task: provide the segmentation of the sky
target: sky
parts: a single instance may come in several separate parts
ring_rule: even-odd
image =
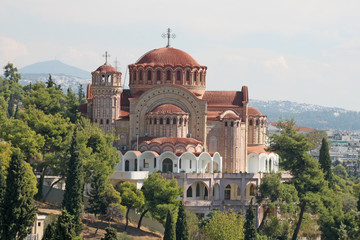
[[[245,85],[249,87],[249,97],[253,99],[266,100],[285,100],[360,111],[360,0],[354,0],[257,0],[253,1],[233,0],[214,1],[210,0],[184,0],[180,1],[168,0],[61,0],[1,0],[0,9],[0,66],[5,66],[9,61],[21,68],[36,62],[55,59],[88,71],[93,71],[104,62],[103,53],[108,50],[110,57],[109,61],[113,66],[116,59],[126,81],[128,82],[127,65],[134,63],[147,51],[166,46],[167,40],[160,37],[169,27],[177,37],[171,40],[171,46],[187,52],[202,65],[207,66],[207,90],[241,90],[241,86]]]

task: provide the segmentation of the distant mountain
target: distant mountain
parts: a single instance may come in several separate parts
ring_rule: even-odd
[[[52,75],[52,79],[54,80],[56,84],[61,85],[62,91],[66,92],[68,88],[70,88],[77,93],[78,88],[81,83],[86,91],[86,84],[91,83],[91,73],[78,68],[63,63],[57,60],[50,60],[52,61],[47,61],[35,63],[27,66],[19,70],[23,78],[19,82],[23,85],[28,85],[31,81],[31,83],[40,82],[47,82],[50,73]]]
[[[332,107],[325,107],[317,105],[308,104],[304,104],[288,101],[267,101],[251,99],[248,105],[258,109],[264,114],[268,116],[268,122],[277,122],[280,118],[284,119],[289,118],[294,118],[298,126],[304,126],[312,128],[325,130],[330,129],[360,131],[360,112],[346,110],[344,109]]]
[[[91,77],[91,76],[90,72],[65,64],[57,60],[52,60],[48,61],[40,62],[32,64],[20,69],[19,72],[22,74],[43,74],[62,75],[70,76],[87,79]]]

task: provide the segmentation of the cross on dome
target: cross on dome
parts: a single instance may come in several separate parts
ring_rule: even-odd
[[[110,56],[107,51],[104,52],[106,53],[102,56],[105,57],[105,64],[103,65],[107,65],[108,57],[110,57]]]
[[[167,46],[166,46],[167,48],[170,47],[170,37],[174,39],[176,36],[173,32],[171,35],[171,30],[169,27],[167,30],[167,33],[163,33],[162,36],[163,38],[167,38],[168,40]]]

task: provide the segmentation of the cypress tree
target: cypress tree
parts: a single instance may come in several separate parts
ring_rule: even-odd
[[[52,77],[50,73],[49,76],[47,83],[46,81],[47,87],[47,88],[56,87],[56,83],[52,80]]]
[[[100,171],[98,170],[100,169],[95,169],[93,175],[91,179],[91,188],[89,200],[89,206],[87,209],[88,212],[95,214],[95,216],[98,214],[106,214],[108,203],[106,197],[106,193],[105,191],[107,180],[106,174]]]
[[[0,159],[0,213],[2,213],[3,213],[3,202],[6,186],[6,184],[2,168],[2,159]],[[0,219],[0,238],[2,235],[2,231],[3,227],[2,222],[3,222],[2,215],[3,214],[1,214]]]
[[[83,191],[83,185],[84,179],[82,169],[82,163],[79,157],[79,150],[77,144],[77,130],[75,129],[72,141],[70,148],[70,158],[68,164],[68,170],[66,178],[66,187],[62,204],[62,207],[67,210],[67,212],[73,216],[73,221],[75,225],[75,231],[77,235],[81,235],[80,234],[82,230],[81,215],[82,211]]]
[[[173,219],[171,213],[171,211],[169,210],[167,215],[165,227],[164,238],[162,239],[167,240],[175,240],[176,238],[174,228]]]
[[[255,226],[255,216],[252,203],[252,201],[251,199],[250,205],[247,211],[246,212],[246,220],[244,224],[245,234],[245,240],[256,240],[257,238],[257,230]]]
[[[72,215],[68,213],[64,208],[62,211],[62,215],[59,216],[56,222],[55,227],[54,236],[54,240],[72,240],[79,239],[81,238],[77,236],[76,231],[76,224],[74,224],[74,220]]]
[[[117,233],[116,229],[115,229],[111,227],[108,227],[104,230],[106,230],[106,233],[103,239],[102,237],[101,240],[115,240],[119,239],[117,237]]]
[[[36,212],[34,204],[34,196],[36,193],[36,178],[31,170],[30,166],[26,165],[22,158],[19,150],[15,150],[12,155],[8,171],[5,194],[3,200],[3,207],[1,215],[3,220],[2,231],[2,239],[24,239],[30,232],[35,220]]]
[[[179,240],[188,240],[189,237],[187,225],[185,208],[183,203],[181,200],[179,207],[177,220],[176,225],[176,239]]]
[[[360,211],[360,190],[359,192],[357,204],[357,209],[359,213]]]
[[[324,137],[322,140],[322,143],[319,154],[319,162],[322,170],[324,174],[325,178],[329,183],[330,186],[333,186],[333,180],[331,166],[331,159],[330,157],[328,143],[326,139]]]
[[[54,240],[55,233],[56,227],[56,220],[55,222],[48,224],[46,228],[45,229],[44,234],[42,240]]]

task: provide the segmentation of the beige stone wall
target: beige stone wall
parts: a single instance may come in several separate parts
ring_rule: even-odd
[[[248,132],[249,130],[248,140],[249,144],[258,144],[260,145],[265,144],[266,138],[266,116],[257,117],[249,116],[249,120]]]

